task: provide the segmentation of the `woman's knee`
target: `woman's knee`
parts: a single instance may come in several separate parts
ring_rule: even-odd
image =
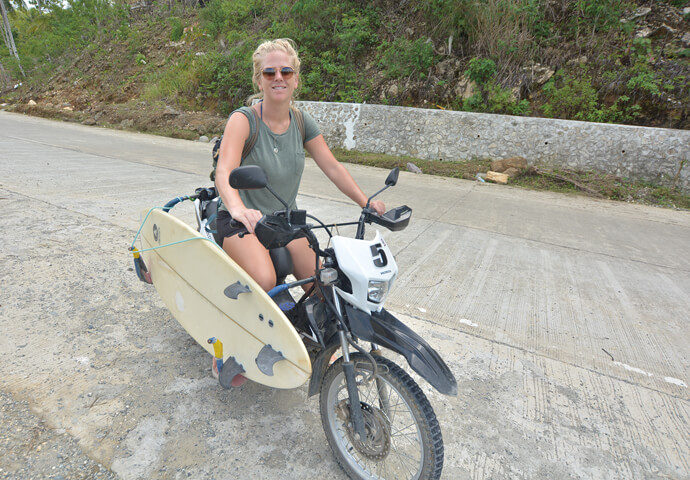
[[[277,279],[272,264],[270,269],[264,268],[258,271],[248,272],[253,279],[266,291],[268,291],[275,287]]]
[[[223,244],[223,248],[228,255],[267,292],[275,286],[277,281],[274,267],[267,250],[256,241],[256,245],[251,241],[238,242],[237,239],[230,239],[226,238]],[[250,238],[244,237],[248,240]]]

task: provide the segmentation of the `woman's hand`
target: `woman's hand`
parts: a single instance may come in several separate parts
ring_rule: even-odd
[[[383,201],[378,200],[374,200],[370,202],[370,208],[374,209],[379,216],[383,215],[385,212],[385,205]]]
[[[240,222],[246,227],[249,233],[253,234],[254,232],[256,223],[261,219],[263,215],[260,211],[243,207],[236,207],[238,208],[228,209],[231,216],[233,220]]]

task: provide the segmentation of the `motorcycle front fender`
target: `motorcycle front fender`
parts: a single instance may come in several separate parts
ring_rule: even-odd
[[[311,397],[319,392],[323,378],[329,366],[329,362],[333,354],[337,351],[340,346],[340,343],[336,335],[331,340],[325,349],[321,350],[312,363],[312,377],[311,375],[308,391],[308,396]]]
[[[441,393],[452,396],[457,396],[457,382],[451,371],[437,352],[421,337],[391,314],[384,309],[379,312],[373,312],[369,314],[346,304],[346,310],[352,333],[361,340],[377,344],[394,351],[404,356],[413,370],[426,380]]]

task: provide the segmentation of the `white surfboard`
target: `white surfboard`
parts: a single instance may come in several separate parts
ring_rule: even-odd
[[[232,365],[240,365],[244,371],[243,375],[256,382],[275,388],[295,388],[305,383],[311,374],[311,362],[303,343],[292,325],[280,309],[258,284],[221,249],[180,220],[161,210],[152,210],[141,229],[142,249],[162,247],[142,253],[155,287],[164,302],[173,315],[192,337],[210,353],[215,353],[208,339],[214,337],[223,343],[223,370]],[[148,214],[148,210],[142,213],[142,219]]]

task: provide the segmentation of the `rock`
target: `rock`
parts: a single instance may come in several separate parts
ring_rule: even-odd
[[[170,106],[166,106],[165,108],[164,115],[177,116],[181,114],[182,113],[176,110],[172,107]]]
[[[690,32],[686,32],[683,36],[681,40],[686,47],[690,46]]]
[[[582,65],[587,63],[588,61],[588,57],[583,55],[570,60],[566,63],[569,65]]]
[[[649,27],[645,27],[636,32],[635,35],[636,38],[648,38],[653,33],[653,29]]]
[[[37,104],[34,100],[30,99],[32,100],[29,100],[28,105],[33,106],[37,105]]]
[[[474,83],[462,75],[454,87],[454,91],[457,97],[462,97],[460,98],[466,99],[470,97],[475,94],[475,87]]]
[[[97,123],[95,119],[93,118],[87,118],[81,123],[84,125],[91,126],[96,124]]]
[[[652,9],[648,7],[640,7],[629,17],[625,20],[630,21],[632,21],[638,18],[645,16],[649,13],[650,13]]]
[[[507,175],[509,177],[513,177],[518,176],[521,172],[521,170],[517,168],[513,167],[508,167],[503,173]]]
[[[55,106],[52,103],[48,102],[47,104],[46,102],[44,106],[47,108],[52,108]]]
[[[685,16],[690,15],[690,7],[684,7],[682,11],[683,16]]]
[[[73,111],[73,107],[71,106],[66,106],[62,108],[63,110],[68,111]]]
[[[533,79],[534,84],[540,86],[545,84],[555,74],[555,70],[549,67],[536,63],[531,67],[531,72]]]
[[[131,119],[125,119],[120,122],[120,127],[125,128],[132,128],[134,124],[134,121]]]
[[[436,73],[441,79],[455,76],[455,73],[460,71],[461,65],[459,60],[454,58],[449,58],[438,63],[434,68]]]
[[[524,169],[528,168],[528,163],[525,158],[516,156],[500,160],[496,160],[491,163],[491,170],[495,172],[505,172],[507,169],[512,168],[518,170]]]
[[[486,175],[486,179],[490,181],[492,181],[499,184],[507,184],[508,182],[508,175],[501,173],[492,171],[488,171]]]
[[[409,161],[406,165],[408,171],[413,172],[411,173],[419,174],[423,173],[421,169],[414,164],[410,162]]]
[[[663,24],[653,32],[651,36],[654,37],[671,37],[675,35],[677,31],[677,29],[673,28],[666,24]]]
[[[209,138],[207,136],[203,135],[199,137],[198,141],[204,143],[209,143]]]

